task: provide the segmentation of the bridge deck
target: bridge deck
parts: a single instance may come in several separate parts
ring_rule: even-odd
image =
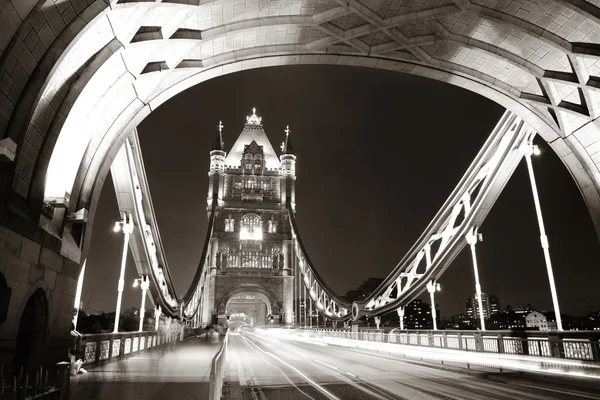
[[[293,340],[292,336],[277,337],[258,332],[252,333],[232,334],[229,339],[228,368],[232,380],[238,380],[243,400],[259,399],[264,400],[297,400],[310,398],[314,399],[345,400],[397,399],[402,400],[462,400],[466,399],[481,400],[539,400],[600,399],[600,385],[578,379],[561,379],[517,373],[503,373],[486,369],[470,370],[456,366],[435,364],[353,349],[321,344],[304,340]]]
[[[208,340],[203,337],[193,337],[174,345],[161,347],[131,357],[121,361],[110,363],[88,370],[89,374],[81,374],[71,378],[71,400],[128,400],[141,399],[164,400],[170,399],[185,400],[207,399],[208,395],[208,383],[211,359],[218,349],[220,342],[216,334]]]

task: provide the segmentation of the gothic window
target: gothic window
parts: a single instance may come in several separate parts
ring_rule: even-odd
[[[242,217],[241,224],[240,236],[240,240],[262,240],[262,222],[260,216],[256,214],[247,214]]]
[[[255,189],[256,187],[256,178],[254,177],[247,177],[245,183],[245,188],[248,189]]]
[[[262,167],[262,157],[260,154],[256,154],[254,157],[254,166],[255,170],[259,171]]]
[[[274,220],[274,218],[271,218],[268,222],[268,233],[272,233],[273,234],[277,233],[277,221]]]
[[[229,214],[229,218],[226,218],[225,221],[225,232],[234,232],[234,227],[235,221]]]
[[[250,154],[246,154],[245,157],[244,164],[244,168],[247,169],[252,169],[252,155]]]
[[[237,180],[236,179],[235,184],[236,189],[240,189],[242,188],[242,184],[241,180]]]

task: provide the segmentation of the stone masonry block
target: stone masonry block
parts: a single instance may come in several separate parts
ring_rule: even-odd
[[[73,8],[69,6],[61,15],[62,15],[63,20],[67,25],[71,23],[71,22],[75,17],[76,16],[75,12]]]
[[[32,28],[29,33],[25,39],[24,38],[24,42],[27,48],[31,51],[33,51],[33,50],[39,41],[40,40],[38,35]]]
[[[44,23],[44,24],[40,29],[38,33],[39,37],[41,41],[48,49],[50,46],[53,42],[55,40],[56,36],[50,27],[48,23]]]
[[[32,263],[36,264],[38,263],[41,249],[40,245],[26,238],[23,238],[23,241],[20,254],[20,258]]]
[[[39,264],[45,268],[50,269],[59,273],[62,273],[63,269],[63,262],[64,258],[60,255],[46,248],[42,248],[41,250]]]
[[[55,289],[55,284],[57,276],[56,272],[49,269],[45,269],[44,278],[45,282],[47,283],[48,287],[51,291]]]
[[[8,95],[9,99],[13,104],[17,104],[18,102],[18,100],[21,94],[21,90],[16,84],[12,85],[12,86]]]
[[[2,91],[5,95],[9,96],[10,90],[13,86],[14,82],[8,73],[4,72],[1,79],[0,80],[0,91]]]
[[[34,30],[39,31],[40,29],[46,22],[42,13],[39,8],[37,8],[32,11],[30,22],[34,29]]]
[[[56,293],[64,294],[68,294],[69,290],[69,279],[62,275],[57,275],[55,282],[55,285],[54,289]]]
[[[0,251],[0,271],[3,275],[4,274],[6,273],[7,261],[8,253],[4,251]]]
[[[0,50],[5,50],[7,47],[14,33],[16,32],[22,21],[17,12],[11,3],[2,2],[2,6],[0,8],[0,29],[2,33],[0,36]]]
[[[17,63],[14,68],[11,74],[11,77],[20,88],[24,88],[27,83],[29,76],[21,64]]]
[[[64,294],[74,297],[76,293],[77,287],[77,280],[75,279],[70,278],[66,278],[65,283],[66,281],[66,289]]]
[[[57,35],[59,35],[65,27],[65,24],[56,6],[52,4],[49,4],[42,9],[43,16],[49,24],[53,32]]]
[[[3,67],[7,73],[12,74],[14,68],[17,64],[17,60],[16,59],[12,54],[8,53],[7,52]]]
[[[38,42],[35,48],[33,49],[32,54],[37,62],[39,62],[42,58],[44,55],[46,51],[46,48],[42,42]]]
[[[75,12],[77,14],[81,13],[88,5],[86,0],[72,0],[71,2]]]
[[[0,250],[4,251],[13,256],[18,257],[20,254],[23,238],[16,233],[10,230],[0,226]]]
[[[80,269],[80,265],[77,263],[65,258],[63,264],[63,276],[68,277],[68,278],[77,280],[79,277]]]
[[[14,281],[26,283],[29,283],[29,278],[31,263],[9,254],[7,258],[6,277],[7,281]]]
[[[29,283],[32,284],[41,279],[43,279],[44,275],[44,268],[37,264],[31,264],[29,275]]]
[[[11,116],[14,109],[14,104],[10,101],[8,97],[2,93],[0,93],[0,115],[4,116],[5,118],[10,119]]]

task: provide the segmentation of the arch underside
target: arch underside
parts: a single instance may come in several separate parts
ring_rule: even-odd
[[[600,67],[598,61],[600,38],[600,9],[590,2],[546,1],[537,3],[439,0],[420,3],[397,0],[374,4],[365,0],[333,1],[298,0],[288,1],[247,2],[215,1],[196,6],[190,1],[109,3],[98,0],[83,8],[65,1],[58,10],[62,25],[53,19],[54,1],[41,1],[29,14],[21,9],[24,20],[0,60],[3,82],[15,82],[10,88],[2,87],[2,106],[0,130],[18,144],[13,191],[28,203],[30,214],[39,215],[43,203],[70,194],[69,213],[86,209],[89,216],[78,259],[85,259],[92,231],[94,213],[104,180],[119,149],[140,121],[159,105],[188,87],[225,74],[260,67],[311,64],[329,64],[384,69],[432,78],[472,90],[502,105],[522,118],[550,144],[572,174],[586,201],[597,231],[600,226],[600,131],[598,127]],[[49,232],[71,242],[69,222],[64,233]],[[50,224],[40,214],[40,225],[49,228]],[[69,7],[75,16],[67,18]]]

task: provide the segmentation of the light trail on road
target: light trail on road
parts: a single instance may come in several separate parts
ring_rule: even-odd
[[[310,399],[345,400],[471,400],[561,400],[600,399],[600,385],[593,381],[586,381],[586,387],[581,386],[583,379],[569,378],[544,377],[531,374],[490,372],[486,370],[469,370],[467,374],[456,368],[409,360],[386,354],[378,354],[358,349],[352,349],[305,340],[289,340],[280,336],[274,337],[259,331],[254,333],[246,331],[230,337],[229,366],[237,371],[244,400]]]

